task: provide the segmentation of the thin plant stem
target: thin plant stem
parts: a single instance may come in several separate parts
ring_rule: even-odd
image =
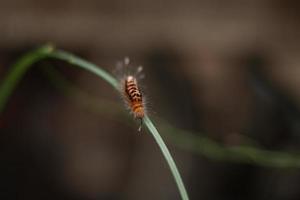
[[[53,50],[52,46],[48,45],[47,45],[26,54],[22,57],[10,68],[8,73],[1,83],[0,88],[0,114],[4,109],[9,97],[25,74],[33,65],[36,62],[48,56],[46,55]]]
[[[62,60],[88,71],[96,75],[107,82],[117,90],[119,91],[118,81],[106,71],[99,67],[74,55],[64,51],[59,50],[55,50],[52,46],[47,45],[23,56],[10,70],[10,71],[0,87],[0,114],[4,108],[9,97],[23,76],[34,63],[42,59],[50,57]],[[167,147],[164,142],[159,133],[148,116],[145,116],[145,125],[149,131],[152,135],[159,146],[163,155],[166,160],[177,185],[182,199],[185,200],[189,199],[184,185],[175,163]]]
[[[65,51],[60,50],[56,50],[49,53],[48,56],[51,57],[66,61],[67,62],[71,64],[86,70],[96,75],[101,78],[107,82],[116,89],[119,90],[119,82],[114,77],[104,70],[98,66],[94,64],[84,60],[72,54]]]
[[[170,168],[180,192],[182,199],[189,199],[186,190],[179,172],[175,163],[168,149],[159,133],[156,128],[151,121],[148,116],[145,116],[144,120],[145,124],[149,130],[152,134],[160,148],[162,152],[165,152],[163,154]]]

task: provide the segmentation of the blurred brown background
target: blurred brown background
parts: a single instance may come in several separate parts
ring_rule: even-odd
[[[123,1],[119,0],[105,1],[88,0],[42,1],[32,0],[20,1],[0,1],[0,75],[1,79],[20,55],[40,45],[48,42],[79,55],[113,72],[116,61],[128,56],[132,59],[133,65],[143,64],[146,78],[143,82],[149,102],[150,114],[154,117],[160,117],[177,127],[202,133],[226,146],[243,144],[243,137],[248,136],[264,149],[298,151],[299,147],[300,61],[299,13],[300,3],[294,0],[210,1],[206,0],[196,1]],[[145,199],[180,199],[175,183],[157,146],[147,133],[138,133],[136,124],[129,126],[120,119],[100,115],[77,104],[54,87],[40,70],[40,65],[54,66],[78,87],[95,97],[122,105],[119,96],[102,80],[82,70],[70,67],[66,63],[51,60],[38,63],[27,74],[13,95],[1,119],[1,163],[0,167],[1,199]],[[293,170],[259,167],[255,165],[215,161],[204,156],[182,150],[167,142],[181,172],[191,199],[280,199],[293,200],[300,199],[299,170]]]

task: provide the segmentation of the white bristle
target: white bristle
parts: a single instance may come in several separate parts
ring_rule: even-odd
[[[124,63],[125,65],[129,65],[130,61],[129,57],[125,57],[124,59]]]

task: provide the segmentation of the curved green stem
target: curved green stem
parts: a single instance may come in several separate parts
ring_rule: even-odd
[[[118,90],[119,89],[118,85],[119,85],[117,80],[107,72],[96,65],[87,61],[84,60],[72,54],[65,51],[60,50],[56,50],[56,51],[51,52],[47,55],[50,57],[51,57],[63,60],[69,63],[84,69],[94,74],[103,79],[111,85],[116,89]]]
[[[156,128],[151,121],[148,116],[145,116],[144,121],[150,132],[152,133],[155,140],[159,146],[162,152],[164,152],[163,154],[170,168],[175,180],[178,187],[180,191],[183,200],[184,199],[189,199],[187,193],[180,175],[175,163],[168,149],[163,140],[158,132]]]
[[[36,62],[42,59],[49,57],[55,58],[63,60],[88,71],[94,74],[103,79],[107,82],[117,90],[119,91],[118,82],[116,79],[107,72],[99,67],[91,63],[73,55],[67,52],[59,50],[54,50],[52,46],[47,45],[23,56],[10,70],[10,71],[0,87],[0,114],[3,110],[10,95],[15,88],[17,84],[21,79],[28,69]],[[152,135],[156,141],[160,148],[169,166],[179,190],[181,196],[183,200],[187,200],[189,199],[184,185],[175,163],[169,151],[152,122],[146,115],[145,118],[145,124],[149,131]]]
[[[53,50],[52,46],[48,45],[47,45],[40,48],[25,55],[20,59],[10,68],[8,73],[7,75],[1,83],[0,88],[0,114],[4,109],[9,97],[14,90],[17,85],[24,75],[34,63],[46,57]]]

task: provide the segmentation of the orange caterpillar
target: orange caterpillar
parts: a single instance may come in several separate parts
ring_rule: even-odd
[[[133,114],[135,118],[140,120],[140,126],[138,130],[141,131],[144,115],[145,117],[145,112],[144,99],[141,91],[139,87],[138,86],[137,80],[134,75],[125,75],[123,79],[121,85],[123,95],[125,99],[126,103]],[[129,59],[125,59],[125,65],[129,65]],[[140,66],[136,74],[140,72],[142,69]]]

